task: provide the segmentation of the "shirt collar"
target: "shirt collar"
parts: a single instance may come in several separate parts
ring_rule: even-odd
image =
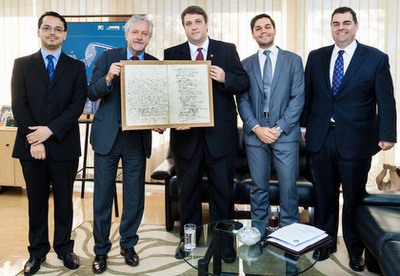
[[[61,53],[61,49],[59,49],[59,50],[55,52],[52,54],[55,59],[56,64],[57,63],[60,57]],[[41,49],[42,59],[43,57],[44,61],[49,54],[47,51],[42,48]]]
[[[340,49],[335,43],[333,51],[333,56],[336,56],[340,50],[344,50],[345,53],[351,57],[352,57],[357,47],[357,41],[355,40],[344,49]]]
[[[265,49],[259,48],[258,52],[258,56],[261,57],[265,57],[264,52],[264,51],[269,50],[271,51],[270,55],[273,54],[271,55],[277,56],[278,54],[279,49],[274,43],[269,49]]]
[[[201,49],[207,52],[209,44],[209,39],[208,35],[206,40],[200,47],[195,45],[188,41],[189,46],[190,50],[192,56],[197,54],[197,49],[199,48],[203,48]]]
[[[134,55],[130,50],[128,46],[127,48],[127,60],[130,60],[133,55],[134,57]],[[140,54],[136,56],[140,59],[138,60],[144,60],[144,52],[145,54],[144,50],[141,54]]]

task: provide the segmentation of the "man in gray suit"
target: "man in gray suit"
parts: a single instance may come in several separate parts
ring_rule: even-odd
[[[152,22],[144,16],[132,16],[125,25],[125,35],[128,45],[125,47],[104,51],[96,61],[88,91],[88,95],[91,100],[101,99],[99,107],[94,117],[91,132],[91,143],[95,153],[94,162],[94,219],[93,232],[95,244],[94,251],[96,255],[92,268],[95,273],[103,273],[107,267],[106,259],[111,247],[111,243],[109,239],[113,198],[115,190],[115,181],[119,160],[122,159],[123,175],[123,208],[120,225],[120,241],[121,253],[125,258],[126,265],[137,266],[139,262],[139,258],[134,249],[139,238],[136,232],[142,219],[144,208],[144,190],[146,158],[150,157],[151,147],[151,130],[122,131],[121,126],[120,72],[122,65],[121,60],[155,60],[156,58],[144,52],[152,35]]]
[[[287,225],[299,221],[298,200],[296,180],[298,173],[298,141],[301,137],[300,129],[298,121],[304,104],[304,75],[302,61],[298,55],[278,48],[273,42],[276,34],[275,23],[269,15],[261,14],[254,17],[250,24],[253,37],[260,47],[257,53],[242,61],[243,66],[250,78],[250,87],[248,91],[238,97],[239,112],[244,124],[243,140],[245,144],[251,176],[253,182],[250,193],[251,205],[251,216],[253,220],[268,222],[269,192],[269,181],[272,161],[275,167],[279,181],[281,218],[281,225]],[[263,226],[261,233],[263,236],[266,231]]]

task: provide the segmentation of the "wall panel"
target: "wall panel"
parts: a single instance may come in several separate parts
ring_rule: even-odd
[[[148,15],[154,23],[154,34],[147,49],[149,53],[161,59],[165,48],[184,42],[186,38],[180,19],[181,12],[189,5],[196,4],[202,6],[209,14],[209,34],[212,38],[219,39],[236,44],[241,59],[245,58],[256,51],[258,47],[252,38],[249,23],[255,15],[264,12],[271,15],[275,20],[277,29],[276,44],[282,48],[294,51],[302,57],[305,64],[308,54],[311,50],[333,43],[330,32],[330,17],[333,10],[342,5],[347,5],[353,8],[357,13],[360,25],[356,38],[361,42],[378,48],[389,55],[396,96],[400,94],[400,17],[400,2],[395,0],[147,0],[26,0],[0,0],[0,74],[5,77],[0,95],[0,104],[10,104],[10,81],[13,63],[14,59],[37,51],[39,47],[39,41],[36,34],[37,19],[44,11],[53,10],[66,15],[98,15],[143,13]],[[400,156],[397,149],[386,153],[380,153],[374,160],[378,164],[383,161],[400,165]],[[157,143],[165,145],[162,139]]]

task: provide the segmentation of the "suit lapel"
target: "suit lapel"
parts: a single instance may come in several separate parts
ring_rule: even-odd
[[[127,46],[122,48],[121,49],[119,53],[119,60],[127,60]]]
[[[216,43],[211,39],[209,39],[209,46],[207,52],[207,56],[206,60],[210,60],[212,61],[218,58],[219,56],[218,51],[219,53],[219,49],[220,48],[216,47]],[[212,63],[213,65],[213,62]]]
[[[54,85],[60,76],[62,76],[63,72],[67,67],[67,62],[68,64],[67,57],[62,51],[61,54],[54,72],[54,74],[50,83],[50,85],[49,89],[51,89]],[[47,71],[46,72],[47,74]]]
[[[187,42],[183,44],[182,45],[182,46],[180,50],[181,50],[181,54],[182,60],[191,60],[190,50],[188,42]]]
[[[331,99],[333,99],[332,88],[331,90],[330,72],[330,62],[332,54],[333,48],[334,47],[333,45],[327,48],[323,58],[322,63],[323,77],[327,88],[326,91]]]
[[[252,56],[251,59],[251,66],[254,76],[255,79],[259,88],[260,93],[263,95],[263,82],[260,65],[258,56],[258,52]]]
[[[272,81],[271,88],[270,97],[274,92],[283,67],[286,62],[286,53],[279,49],[276,63],[275,67],[274,74]]]
[[[340,85],[338,91],[338,96],[341,92],[351,80],[352,77],[355,76],[360,66],[365,59],[364,55],[366,54],[362,45],[358,43],[357,47],[355,51],[348,67]]]
[[[33,66],[36,68],[36,73],[37,71],[40,77],[45,83],[48,87],[50,83],[49,77],[47,71],[45,67],[45,63],[44,63],[42,55],[40,49],[34,56]]]

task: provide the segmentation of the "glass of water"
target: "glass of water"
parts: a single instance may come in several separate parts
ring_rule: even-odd
[[[196,246],[196,225],[191,223],[189,223],[184,225],[184,250],[188,252],[191,252],[195,250]]]

